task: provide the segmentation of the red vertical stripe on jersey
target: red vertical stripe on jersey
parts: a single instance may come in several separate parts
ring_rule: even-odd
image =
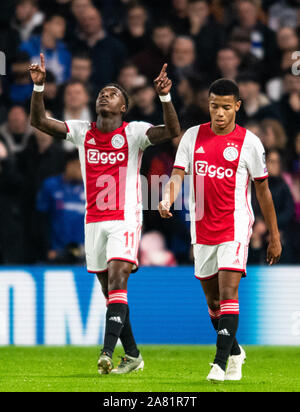
[[[202,176],[204,188],[203,211],[203,216],[201,220],[196,220],[196,243],[212,245],[234,240],[234,222],[235,202],[236,172],[239,164],[240,156],[246,133],[247,130],[237,125],[235,129],[232,133],[223,136],[214,134],[209,123],[200,126],[194,149],[194,185],[196,209],[195,216],[201,216],[202,211],[197,210],[201,204],[201,193],[197,180],[198,176]]]
[[[128,144],[125,129],[128,123],[123,122],[121,127],[109,133],[103,133],[96,127],[96,123],[92,123],[92,128],[87,132],[84,145],[85,150],[86,188],[87,202],[87,208],[86,223],[114,220],[124,220],[124,213],[128,156]]]

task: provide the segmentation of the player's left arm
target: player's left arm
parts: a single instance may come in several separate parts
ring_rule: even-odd
[[[164,124],[163,126],[156,126],[152,127],[147,131],[147,135],[149,139],[152,144],[157,144],[175,138],[179,136],[181,131],[179,122],[177,114],[170,97],[170,91],[172,87],[172,81],[168,78],[167,71],[167,64],[164,65],[158,77],[154,81],[154,86],[157,93],[162,101]]]
[[[267,227],[270,235],[270,239],[267,251],[267,262],[271,265],[276,264],[279,260],[281,256],[282,249],[278,227],[276,214],[271,192],[270,191],[268,183],[268,178],[263,180],[256,180],[254,184],[255,185],[256,195]]]

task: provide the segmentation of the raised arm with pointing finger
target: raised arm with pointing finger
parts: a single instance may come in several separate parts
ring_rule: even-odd
[[[67,125],[63,122],[46,116],[43,93],[44,89],[44,85],[46,78],[46,72],[44,56],[41,52],[40,57],[41,61],[40,64],[31,64],[29,68],[30,74],[35,87],[32,95],[30,115],[31,121],[31,125],[46,133],[65,140],[67,132]],[[175,138],[180,135],[180,127],[177,114],[171,100],[170,91],[172,86],[172,82],[167,75],[167,64],[165,64],[162,69],[159,75],[154,81],[154,87],[161,100],[163,108],[164,125],[160,126],[153,126],[148,130],[147,135],[152,144],[157,144],[167,140]]]
[[[53,119],[46,116],[43,93],[45,80],[46,80],[46,73],[44,56],[41,52],[40,57],[41,61],[40,65],[38,64],[31,64],[29,68],[30,73],[32,80],[34,84],[34,90],[32,94],[30,113],[31,125],[42,131],[46,133],[62,139],[66,139],[67,129],[66,125],[64,122]]]
[[[168,65],[165,63],[158,77],[154,81],[154,86],[157,93],[162,103],[163,108],[164,126],[158,126],[150,128],[147,133],[149,139],[152,144],[157,144],[167,140],[175,138],[180,135],[180,126],[177,114],[173,105],[171,99],[170,91],[172,87],[172,81],[168,77],[167,73],[167,69]]]

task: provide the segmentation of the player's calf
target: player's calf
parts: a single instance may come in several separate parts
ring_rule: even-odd
[[[238,300],[225,300],[220,302],[221,314],[218,325],[217,351],[214,363],[218,365],[225,371],[228,358],[230,354],[233,343],[235,339],[236,332],[238,327],[239,315],[239,305]]]

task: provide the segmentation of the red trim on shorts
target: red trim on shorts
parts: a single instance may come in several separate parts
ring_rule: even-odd
[[[248,276],[247,275],[246,269],[242,269],[230,268],[220,268],[219,271],[223,270],[225,271],[229,271],[240,272],[242,273],[242,277],[244,278]]]
[[[228,271],[232,271],[245,273],[245,269],[228,268],[227,268],[223,267],[224,268],[219,268],[219,271],[223,271],[221,270]]]
[[[262,177],[254,178],[255,181],[264,180],[268,178],[270,176],[268,174]]]
[[[106,269],[102,271],[93,271],[87,270],[87,272],[91,274],[95,274],[99,275],[107,272],[109,270],[107,269]]]
[[[129,260],[124,258],[120,258],[114,257],[110,259],[106,262],[109,263],[114,260],[118,261],[122,261],[133,264],[137,266],[138,266],[137,262],[135,261]]]
[[[70,130],[67,123],[65,122],[67,121],[64,122],[67,128],[67,132],[70,133]]]
[[[195,275],[196,279],[203,281],[202,280],[206,281],[204,280],[209,280],[217,276],[218,276],[218,272],[216,273],[215,274],[204,278],[200,277],[197,277],[197,275]]]

